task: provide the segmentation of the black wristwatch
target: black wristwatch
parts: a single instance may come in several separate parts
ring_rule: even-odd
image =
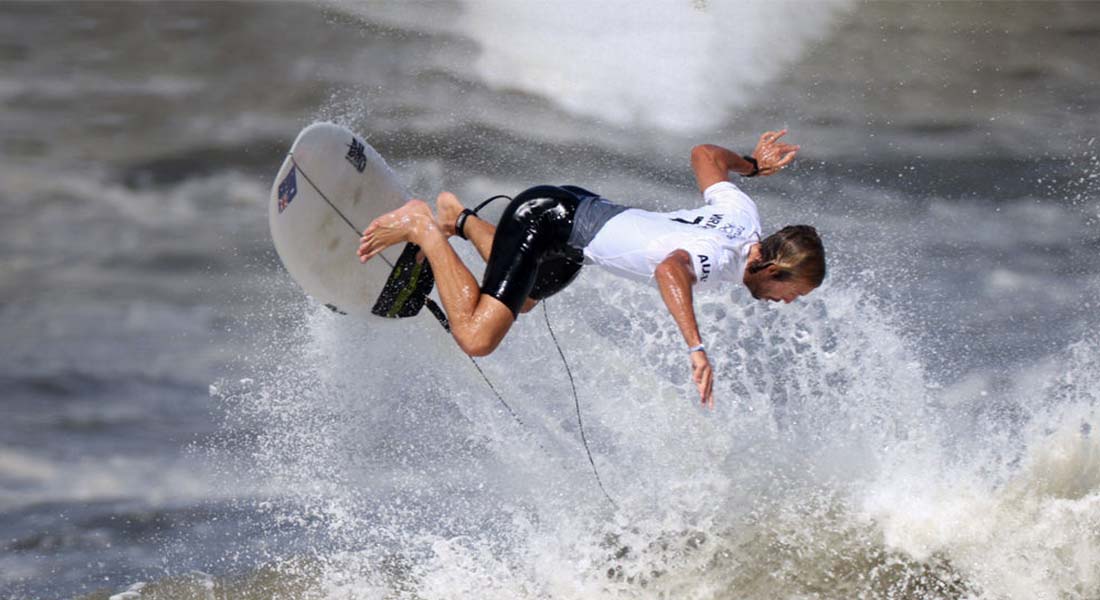
[[[754,177],[758,175],[760,171],[757,160],[753,157],[749,155],[743,155],[742,158],[748,162],[753,166],[753,170],[748,174],[742,175],[745,177]]]

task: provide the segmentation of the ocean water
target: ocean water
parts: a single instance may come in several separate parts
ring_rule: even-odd
[[[1096,294],[1100,291],[1099,4],[1083,2],[789,2],[529,3],[473,1],[404,3],[2,3],[0,12],[0,598],[1100,598],[1100,348]],[[716,410],[699,408],[678,333],[655,290],[587,268],[575,284],[520,321],[498,352],[479,362],[500,399],[429,316],[398,323],[345,319],[311,303],[283,270],[267,236],[266,203],[272,176],[298,130],[315,120],[334,120],[363,133],[415,193],[428,199],[448,188],[469,202],[543,182],[575,183],[627,204],[672,210],[698,201],[687,158],[692,144],[712,141],[748,152],[761,131],[785,126],[803,149],[796,167],[742,186],[759,203],[766,231],[799,221],[816,225],[826,241],[830,272],[824,287],[792,305],[763,305],[737,289],[698,295],[697,312],[716,371]],[[591,455],[612,504],[598,487],[581,441],[571,384],[546,327],[549,320],[571,370]]]

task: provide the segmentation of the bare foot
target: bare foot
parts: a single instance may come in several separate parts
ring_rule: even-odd
[[[447,238],[456,234],[455,224],[458,217],[465,208],[453,193],[444,191],[437,196],[436,203],[436,220],[441,230]]]
[[[403,242],[415,242],[414,237],[426,227],[436,226],[428,205],[421,200],[413,199],[400,208],[385,214],[372,221],[361,237],[358,253],[360,262],[364,263],[388,247]]]

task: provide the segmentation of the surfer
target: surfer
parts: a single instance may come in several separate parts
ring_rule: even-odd
[[[497,347],[519,315],[570,284],[586,260],[625,277],[655,282],[688,347],[693,374],[703,404],[713,408],[713,374],[699,330],[693,307],[693,287],[728,282],[742,283],[756,299],[788,303],[820,286],[825,274],[824,249],[815,229],[807,225],[788,226],[763,239],[756,204],[729,179],[730,172],[744,177],[771,176],[792,162],[800,148],[779,140],[787,130],[764,132],[751,155],[743,156],[717,145],[703,144],[692,149],[691,166],[706,204],[699,208],[667,212],[654,212],[618,205],[577,186],[536,186],[518,194],[507,206],[497,226],[479,218],[448,191],[438,195],[436,216],[424,202],[416,199],[374,220],[362,234],[358,254],[363,263],[389,246],[406,241],[419,245],[431,266],[453,336],[463,351],[472,356],[486,356]],[[487,264],[480,286],[448,242],[453,234],[471,241]]]

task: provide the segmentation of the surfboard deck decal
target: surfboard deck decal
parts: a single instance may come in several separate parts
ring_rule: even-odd
[[[282,213],[294,198],[297,194],[296,170],[293,166],[278,187],[278,212]]]

